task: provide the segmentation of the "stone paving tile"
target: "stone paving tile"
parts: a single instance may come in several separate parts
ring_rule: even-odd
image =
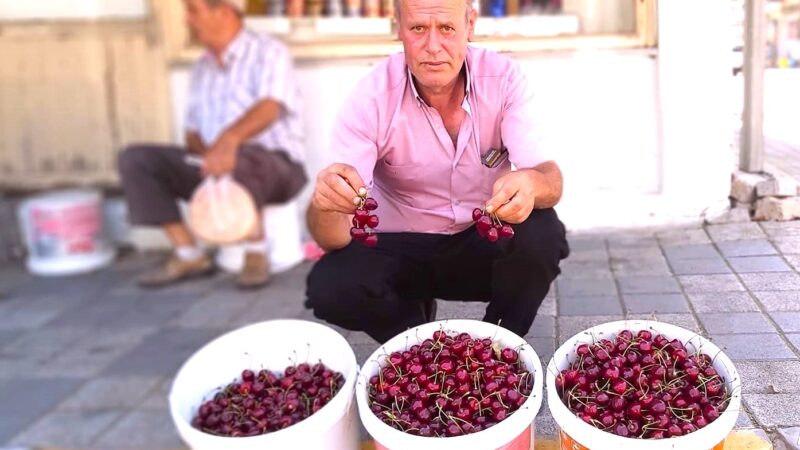
[[[722,274],[731,273],[731,270],[722,258],[718,257],[714,258],[694,259],[679,259],[669,261],[673,271],[676,275],[692,275],[715,274]]]
[[[66,379],[39,379],[21,378],[0,381],[0,434],[0,443],[6,442],[31,423],[38,419],[68,395],[73,392],[80,382]]]
[[[579,252],[595,250],[601,250],[605,251],[606,245],[603,239],[593,236],[579,236],[568,234],[567,239],[569,245],[572,252]]]
[[[607,261],[572,261],[568,259],[560,263],[561,274],[559,278],[610,278],[613,276],[610,269]]]
[[[151,390],[141,402],[137,406],[137,410],[162,410],[167,411],[169,408],[168,397],[172,386],[173,378],[171,377],[166,377],[160,379],[155,388]]]
[[[668,276],[672,274],[666,261],[663,257],[658,259],[630,260],[615,260],[611,262],[611,269],[616,276]]]
[[[772,312],[770,315],[784,333],[800,333],[800,312]]]
[[[157,326],[176,316],[199,301],[199,297],[177,297],[164,298],[149,296],[142,297],[128,297],[118,298],[113,300],[109,297],[99,298],[92,302],[66,312],[48,324],[50,326],[87,326],[93,329],[116,329],[124,327]]]
[[[58,405],[57,409],[64,411],[74,410],[89,411],[121,409],[133,408],[143,401],[146,396],[160,384],[161,377],[149,377],[120,375],[113,377],[102,377],[90,380],[76,392]]]
[[[525,337],[550,337],[552,338],[556,336],[555,325],[555,316],[537,315],[531,328]]]
[[[612,261],[616,259],[619,260],[627,260],[631,261],[644,260],[663,259],[663,254],[661,248],[657,246],[652,247],[609,247],[609,254]]]
[[[746,312],[744,313],[702,313],[698,314],[700,321],[708,332],[713,335],[724,334],[751,333],[777,333],[775,329],[760,312]]]
[[[220,335],[219,330],[211,329],[164,329],[148,337],[139,345],[126,353],[110,364],[104,372],[107,375],[140,375],[144,376],[171,375],[175,373],[183,362],[192,354],[209,341]]]
[[[718,258],[719,254],[714,246],[710,244],[699,244],[697,245],[684,245],[668,247],[664,248],[664,253],[669,261],[677,260]]]
[[[745,405],[742,405],[742,408],[740,412],[735,425],[735,429],[752,428],[755,426],[747,414]]]
[[[379,348],[379,346],[372,344],[353,344],[352,347],[354,352],[356,356],[356,359],[359,365],[363,366],[369,356]]]
[[[622,294],[653,294],[676,293],[680,293],[680,287],[674,278],[669,276],[642,276],[636,277],[633,276],[629,277],[619,277],[618,280]]]
[[[621,316],[562,316],[557,318],[558,328],[559,334],[557,344],[562,343],[576,334],[589,328],[604,323],[622,320]]]
[[[551,297],[546,297],[540,306],[537,314],[540,315],[555,316],[557,309],[557,302],[555,296]]]
[[[544,402],[540,408],[540,412],[537,416],[535,422],[535,430],[536,436],[549,437],[551,438],[556,436],[558,432],[558,428],[553,417],[549,414],[548,410],[546,415]]]
[[[773,393],[800,393],[800,361],[796,360],[790,361],[740,361],[736,363],[736,367],[742,379],[742,388],[744,393],[760,393],[764,394]]]
[[[688,304],[682,294],[623,294],[623,301],[628,313],[684,313],[689,312]]]
[[[748,407],[753,413],[757,422],[762,426],[771,427],[787,427],[800,426],[800,410],[797,406],[800,402],[800,394],[794,393],[786,394],[744,394],[744,400]]]
[[[701,328],[695,319],[692,314],[627,314],[626,319],[649,320],[658,321],[668,323],[692,331],[699,333],[701,332]]]
[[[697,313],[722,312],[750,312],[759,311],[758,307],[748,292],[706,292],[704,293],[687,293],[688,298]]]
[[[800,236],[800,221],[786,221],[780,222],[776,221],[774,222],[770,221],[758,222],[767,235],[771,237],[796,236]]]
[[[50,358],[72,346],[78,341],[91,334],[91,330],[85,327],[69,326],[63,326],[59,327],[46,327],[39,329],[17,334],[17,338],[0,347],[0,354],[11,356],[16,356]]]
[[[744,273],[740,275],[743,282],[751,291],[785,291],[800,290],[800,274],[793,272],[787,273]]]
[[[438,300],[438,305],[436,317],[437,320],[450,319],[466,319],[481,320],[485,314],[487,303],[481,302],[465,302]]]
[[[235,319],[245,314],[249,315],[253,305],[257,300],[257,294],[250,292],[243,295],[221,297],[217,295],[209,296],[199,299],[166,323],[167,326],[187,328],[224,328],[233,323]]]
[[[792,343],[797,351],[800,352],[800,333],[795,333],[797,334],[788,334],[786,335],[788,340]]]
[[[33,330],[38,329],[55,318],[63,312],[76,305],[82,299],[70,298],[59,298],[53,295],[44,297],[34,298],[26,296],[16,297],[9,301],[6,301],[0,304],[0,317],[4,317],[0,324],[0,330],[9,330],[13,331],[24,330]]]
[[[602,315],[622,314],[622,307],[619,298],[615,295],[606,295],[602,296],[587,296],[573,297],[569,296],[560,298],[558,302],[559,306],[559,314],[563,316]]]
[[[35,373],[35,377],[58,377],[85,378],[97,376],[118,358],[140,344],[147,337],[156,333],[156,329],[152,327],[142,327],[134,329],[124,328],[118,330],[102,329],[94,330],[92,335],[78,342],[72,347],[39,367]]]
[[[710,225],[705,228],[713,241],[718,242],[741,240],[749,240],[766,238],[764,231],[759,227],[757,223],[751,222],[746,223],[739,223],[715,225]]]
[[[795,355],[786,345],[777,334],[720,334],[711,336],[712,341],[719,347],[734,361],[741,360],[787,360],[796,359]]]
[[[773,241],[773,243],[780,252],[784,254],[800,254],[800,236],[795,237],[787,238],[778,238]]]
[[[789,272],[793,270],[780,256],[748,256],[746,257],[730,257],[728,260],[736,273],[759,272]]]
[[[45,448],[88,448],[97,437],[106,431],[111,424],[123,416],[124,412],[119,410],[117,411],[56,411],[48,414],[20,433],[10,441],[10,445]],[[144,430],[140,430],[144,435],[149,434]]]
[[[721,242],[717,244],[721,253],[726,257],[759,256],[777,255],[778,253],[769,241],[762,239],[758,239],[756,240],[745,240]]]
[[[720,274],[716,275],[685,275],[676,277],[687,293],[725,292],[744,291],[744,286],[740,283],[736,276],[731,274]]]
[[[678,229],[662,231],[657,233],[657,238],[659,242],[663,247],[682,246],[689,245],[710,244],[711,241],[703,228],[690,228],[688,229]]]
[[[558,278],[557,283],[558,295],[561,297],[572,296],[616,295],[617,291],[616,285],[613,279],[603,278],[569,279]]]
[[[156,449],[172,449],[183,448],[182,442],[167,411],[134,411],[124,417],[99,438],[94,445],[99,448],[108,450],[139,449],[147,448]]]
[[[800,271],[800,255],[786,255],[784,256],[789,264],[793,267],[795,271]]]
[[[792,427],[788,428],[778,428],[777,430],[780,435],[787,445],[789,450],[800,450],[800,427]]]
[[[609,249],[620,248],[654,248],[659,246],[658,241],[654,234],[650,232],[640,234],[630,233],[609,235],[606,239]]]
[[[759,301],[763,304],[766,311],[800,311],[800,290],[795,290],[793,291],[754,291],[753,294],[756,298]]]
[[[532,346],[542,361],[543,367],[544,368],[549,360],[553,355],[555,351],[555,339],[552,337],[529,337],[525,337],[526,342]]]
[[[583,250],[571,250],[568,260],[575,261],[591,261],[608,262],[609,256],[605,248],[597,248],[599,249]]]

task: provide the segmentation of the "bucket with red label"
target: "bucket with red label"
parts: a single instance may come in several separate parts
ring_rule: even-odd
[[[102,195],[98,192],[90,190],[69,190],[49,193],[30,198],[20,205],[18,213],[28,253],[26,264],[31,272],[41,275],[68,275],[91,271],[106,266],[113,260],[115,253],[113,247],[109,244],[104,232],[103,205]]]

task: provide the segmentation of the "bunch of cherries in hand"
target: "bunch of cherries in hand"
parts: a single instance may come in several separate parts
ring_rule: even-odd
[[[488,213],[485,209],[475,208],[472,213],[472,217],[479,235],[491,242],[495,242],[501,238],[512,238],[514,235],[514,231],[511,225],[502,223],[495,213]]]
[[[379,219],[377,215],[370,213],[377,209],[378,205],[375,199],[367,196],[367,192],[366,188],[362,187],[358,191],[358,196],[354,198],[354,203],[356,207],[355,213],[352,222],[353,227],[350,230],[350,234],[353,239],[361,242],[368,247],[374,247],[378,241],[378,236],[374,230],[379,225]]]

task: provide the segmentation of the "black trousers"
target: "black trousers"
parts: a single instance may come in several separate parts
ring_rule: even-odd
[[[188,200],[203,179],[199,168],[186,163],[184,159],[188,152],[181,146],[145,144],[129,146],[119,154],[118,163],[122,186],[127,202],[130,222],[139,225],[160,225],[182,220],[176,199]],[[252,196],[258,208],[268,204],[284,203],[294,197],[308,181],[303,166],[295,162],[282,150],[269,151],[258,145],[246,144],[239,149],[233,176]]]
[[[492,243],[480,237],[473,227],[454,235],[411,233],[380,233],[378,245],[372,249],[354,241],[344,248],[327,254],[314,266],[308,277],[306,307],[312,308],[316,317],[350,330],[363,331],[382,343],[399,333],[427,321],[420,303],[433,299],[489,302],[483,320],[492,323],[497,323],[521,336],[528,332],[552,282],[560,272],[559,262],[569,254],[565,228],[552,208],[533,211],[525,222],[513,226],[516,236]]]

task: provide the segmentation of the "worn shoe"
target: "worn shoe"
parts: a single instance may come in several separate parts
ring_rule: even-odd
[[[266,284],[270,281],[271,277],[269,262],[265,253],[261,252],[246,252],[244,266],[238,278],[237,283],[238,287],[242,289],[252,289],[260,287]]]
[[[426,299],[421,302],[421,306],[423,314],[427,322],[432,322],[436,320],[437,304],[437,299]]]
[[[205,255],[196,260],[186,261],[172,255],[163,266],[154,269],[145,273],[138,279],[138,283],[141,287],[152,288],[161,287],[165,286],[189,279],[205,276],[212,274],[214,270],[214,266],[210,257]]]

